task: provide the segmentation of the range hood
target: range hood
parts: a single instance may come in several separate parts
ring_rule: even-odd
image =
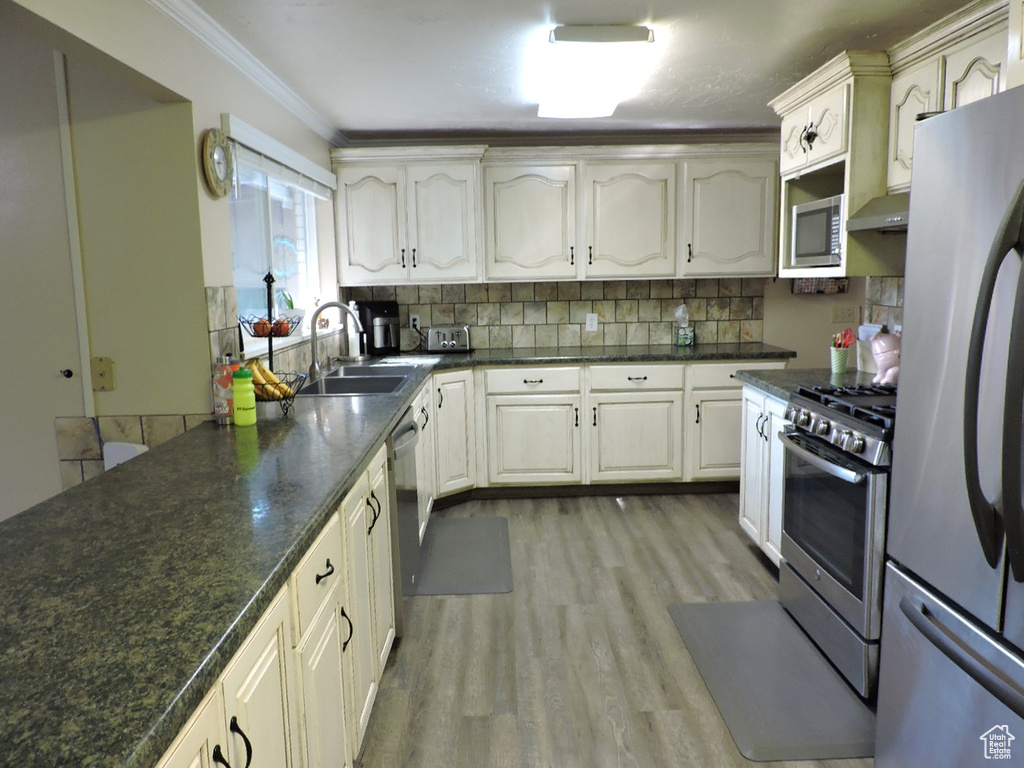
[[[875,197],[848,218],[847,223],[847,231],[907,232],[909,220],[909,193],[904,192]]]

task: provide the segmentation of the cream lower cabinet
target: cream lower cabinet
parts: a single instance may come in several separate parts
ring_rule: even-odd
[[[737,479],[740,473],[742,406],[742,385],[734,376],[735,371],[741,369],[775,369],[785,367],[785,363],[759,362],[739,362],[735,363],[696,363],[688,366],[686,376],[686,391],[684,415],[684,442],[686,446],[686,462],[685,479],[691,481]]]
[[[372,507],[370,520],[367,530],[371,577],[370,586],[373,620],[372,642],[375,654],[376,678],[379,682],[382,675],[395,638],[395,614],[392,560],[391,512],[389,504],[390,494],[388,484],[386,448],[381,450],[372,461],[369,470],[369,499]]]
[[[433,394],[429,379],[419,391],[413,401],[414,418],[420,428],[419,440],[416,446],[415,458],[416,466],[419,537],[422,543],[428,525],[436,493],[437,473],[435,458],[435,434]]]
[[[223,700],[219,686],[210,691],[191,717],[157,765],[157,768],[215,768],[214,754],[223,757],[226,746]]]
[[[581,462],[581,414],[580,371],[577,366],[567,367],[521,367],[486,370],[487,450],[488,481],[491,485],[514,484],[538,485],[581,483],[583,476]]]
[[[434,399],[434,439],[436,471],[436,497],[476,487],[476,444],[474,382],[472,369],[434,374],[432,383]]]
[[[741,527],[775,564],[779,565],[781,557],[784,469],[784,447],[777,434],[789,423],[784,417],[786,403],[753,387],[745,386],[743,390],[742,439],[739,522]]]
[[[586,374],[589,384],[584,411],[584,426],[588,433],[588,482],[680,481],[682,476],[683,450],[682,410],[683,400],[683,366],[679,364],[590,366]]]

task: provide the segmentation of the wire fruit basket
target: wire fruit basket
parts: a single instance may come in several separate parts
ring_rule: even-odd
[[[303,314],[282,314],[272,321],[266,316],[239,316],[239,322],[250,335],[257,338],[278,337],[285,337],[289,336],[302,326]]]
[[[291,372],[273,373],[257,359],[245,364],[253,373],[253,384],[256,400],[260,402],[278,402],[283,412],[286,416],[293,405],[296,394],[306,382],[307,374],[300,372]]]

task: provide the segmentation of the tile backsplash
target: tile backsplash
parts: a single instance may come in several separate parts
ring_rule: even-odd
[[[889,332],[893,332],[895,326],[902,326],[903,318],[903,307],[904,277],[867,277],[865,291],[865,314],[866,322],[883,324]]]
[[[675,330],[674,310],[685,301],[698,343],[762,342],[765,283],[764,278],[732,278],[728,279],[502,283],[451,285],[409,285],[342,288],[345,300],[395,300],[399,303],[402,351],[415,350],[420,337],[408,327],[410,314],[418,314],[422,328],[439,324],[468,324],[474,348],[506,348],[645,345],[674,343]],[[597,314],[597,331],[586,331],[586,314]]]

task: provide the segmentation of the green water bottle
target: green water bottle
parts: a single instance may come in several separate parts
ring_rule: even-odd
[[[233,388],[234,402],[233,407],[234,425],[239,426],[250,426],[256,424],[256,405],[252,371],[244,366],[233,372]]]

